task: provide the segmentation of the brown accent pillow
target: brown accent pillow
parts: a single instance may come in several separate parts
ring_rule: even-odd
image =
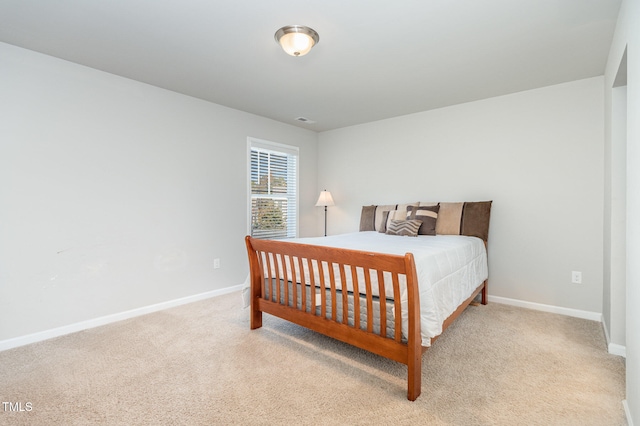
[[[375,204],[370,206],[363,206],[361,214],[359,231],[375,231],[375,214],[376,208]]]
[[[485,241],[487,241],[488,237],[491,207],[492,201],[484,201],[482,202],[465,202],[464,205],[461,224],[461,234],[464,235],[473,236],[481,238]]]
[[[436,235],[436,225],[438,218],[439,205],[433,206],[407,206],[407,220],[420,220],[422,223],[418,231],[418,235]]]

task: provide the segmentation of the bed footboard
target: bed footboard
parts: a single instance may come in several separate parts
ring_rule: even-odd
[[[254,239],[247,235],[246,242],[250,267],[251,295],[251,329],[262,327],[262,314],[266,312],[344,342],[407,365],[408,369],[408,399],[414,401],[421,393],[421,359],[420,306],[415,262],[411,253],[401,256],[280,241]],[[393,335],[387,335],[388,322],[394,322]],[[408,318],[406,329],[403,335],[402,318]],[[406,294],[407,305],[401,303],[401,294]],[[379,323],[379,327],[374,327],[374,320]],[[393,309],[387,309],[389,303]]]

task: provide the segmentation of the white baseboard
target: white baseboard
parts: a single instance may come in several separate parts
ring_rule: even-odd
[[[520,307],[547,312],[560,314],[568,316],[602,322],[602,314],[600,313],[556,306],[524,301],[520,300],[488,295],[488,300],[492,302],[505,304]]]
[[[620,356],[626,358],[626,346],[624,346],[612,343],[608,343],[608,352],[611,354]]]
[[[634,426],[633,419],[632,419],[630,410],[628,405],[627,400],[623,400],[622,402],[626,416],[627,420],[628,426]]]
[[[6,350],[53,338],[96,327],[151,313],[186,304],[191,303],[241,290],[244,284],[212,291],[142,307],[119,313],[109,315],[35,333],[0,341],[0,351]]]
[[[608,349],[608,353],[626,358],[626,347],[618,344],[612,343],[608,331],[608,327],[603,316],[602,324],[603,330],[607,344]]]

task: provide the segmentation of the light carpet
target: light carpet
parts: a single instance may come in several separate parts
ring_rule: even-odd
[[[406,400],[406,367],[267,315],[261,330],[249,330],[249,311],[243,308],[240,293],[233,293],[18,348],[0,352],[0,397],[3,402],[21,403],[22,412],[11,411],[0,405],[0,425],[233,425],[301,424],[306,425],[366,424],[413,425],[626,425],[623,407],[625,370],[624,359],[607,353],[601,323],[494,303],[469,307],[423,356],[422,394],[414,403]]]

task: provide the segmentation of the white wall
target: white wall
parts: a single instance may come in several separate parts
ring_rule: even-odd
[[[300,233],[304,236],[317,235],[318,212],[314,205],[317,194],[316,133],[153,87],[23,49],[0,43],[0,234],[0,341],[243,283],[248,272],[243,236],[247,233],[247,136],[299,146],[301,159]],[[213,258],[221,258],[221,269],[213,269]]]
[[[332,192],[337,206],[329,208],[329,234],[357,231],[361,205],[401,202],[493,200],[489,245],[490,272],[489,285],[490,295],[598,313],[602,312],[604,99],[603,78],[599,77],[326,132],[319,134],[319,184]],[[571,284],[571,274],[574,270],[582,272],[583,285]]]
[[[636,307],[640,301],[640,229],[640,123],[637,119],[640,115],[640,25],[640,3],[636,0],[623,0],[605,72],[606,108],[607,141],[614,146],[617,131],[616,124],[620,119],[616,115],[616,99],[614,85],[625,50],[627,57],[626,122],[626,286],[626,409],[631,424],[640,424],[640,310]],[[612,177],[616,176],[618,171],[612,167]]]
[[[603,289],[603,321],[609,342],[610,349],[619,348],[625,348],[626,300],[626,165],[627,89],[625,80],[623,85],[613,88],[606,97],[607,112],[605,146],[605,175],[604,266]],[[626,64],[623,67],[626,72]]]

